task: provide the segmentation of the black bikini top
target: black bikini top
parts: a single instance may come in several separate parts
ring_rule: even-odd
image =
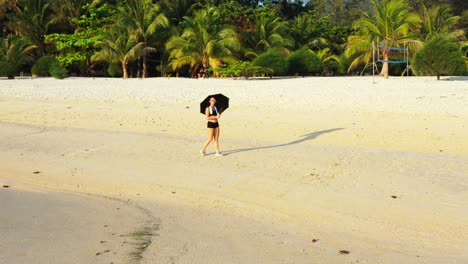
[[[216,106],[212,108],[210,105],[209,110],[209,116],[214,116],[218,115],[218,112]]]

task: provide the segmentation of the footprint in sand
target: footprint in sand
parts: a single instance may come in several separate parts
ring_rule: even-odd
[[[103,252],[99,252],[95,254],[97,256],[101,255],[101,254],[110,252],[112,250],[104,250]]]

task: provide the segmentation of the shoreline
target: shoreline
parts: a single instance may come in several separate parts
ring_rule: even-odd
[[[0,191],[0,198],[3,212],[0,218],[0,230],[2,234],[0,245],[2,252],[0,256],[0,263],[64,263],[68,262],[83,263],[118,263],[131,262],[141,258],[144,251],[141,247],[142,241],[149,245],[159,226],[150,227],[150,221],[151,217],[147,212],[124,201],[75,192],[71,193],[47,190],[38,186],[32,186],[18,182],[4,184]],[[144,230],[149,230],[150,234],[138,234]],[[0,178],[3,183],[7,181]]]

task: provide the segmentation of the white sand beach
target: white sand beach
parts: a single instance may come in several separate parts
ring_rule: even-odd
[[[82,197],[109,197],[128,204],[130,212],[122,222],[118,235],[142,229],[139,219],[144,218],[146,246],[140,250],[138,260],[131,260],[132,248],[119,251],[122,257],[107,259],[105,263],[237,263],[466,263],[468,257],[468,79],[447,78],[438,82],[434,78],[394,77],[387,80],[369,77],[311,77],[303,78],[253,80],[160,78],[142,79],[73,78],[57,80],[47,78],[0,80],[0,184],[11,188],[0,188],[1,208],[9,201],[31,203],[33,207],[50,198],[55,204],[64,199],[65,203],[56,205],[50,210],[58,210],[68,202],[88,208],[110,207],[94,215],[94,220],[74,214],[61,216],[54,221],[70,219],[78,223],[87,220],[101,223],[100,218],[115,222],[119,217],[107,199]],[[230,98],[230,107],[220,118],[222,157],[214,157],[214,147],[210,146],[206,158],[198,153],[206,136],[206,120],[199,112],[199,104],[208,94],[222,93]],[[11,225],[3,231],[13,228],[0,252],[19,251],[18,241],[26,240],[35,227],[33,220],[26,220],[24,211],[9,202],[7,211],[2,210],[0,220],[8,213]],[[37,246],[30,256],[41,256],[53,263],[59,252],[45,244]],[[6,191],[41,190],[41,198],[3,198]],[[77,247],[87,252],[83,240],[99,240],[90,225],[89,235],[76,240]],[[76,263],[88,263],[100,256],[82,254],[82,260],[76,255]],[[72,233],[60,232],[59,240],[75,241]],[[47,216],[48,211],[43,204],[36,212]],[[0,259],[12,260],[11,255],[0,254]],[[69,198],[74,192],[79,198]]]

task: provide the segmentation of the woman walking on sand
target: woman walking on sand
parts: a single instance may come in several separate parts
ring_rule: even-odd
[[[220,114],[217,109],[215,105],[216,103],[216,99],[212,96],[209,100],[210,105],[209,106],[205,108],[205,115],[207,119],[208,134],[208,138],[200,152],[201,155],[204,156],[206,155],[205,151],[209,144],[214,140],[215,144],[216,156],[223,156],[219,149],[219,141],[220,129],[218,121],[220,117]]]

